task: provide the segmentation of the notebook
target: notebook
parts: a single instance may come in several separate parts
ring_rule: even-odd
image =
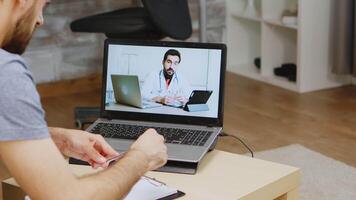
[[[172,188],[161,182],[146,176],[143,176],[133,187],[126,197],[125,196],[124,200],[147,200],[168,199],[173,199],[184,195],[184,193],[174,188]]]

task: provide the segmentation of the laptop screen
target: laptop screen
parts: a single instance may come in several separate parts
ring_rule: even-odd
[[[105,86],[106,88],[104,100],[104,111],[118,111],[128,113],[138,113],[179,116],[186,116],[204,118],[218,118],[219,110],[219,102],[222,86],[221,88],[222,61],[222,49],[214,49],[194,47],[187,47],[180,45],[147,45],[109,43],[106,47],[106,70],[103,71],[106,75]]]

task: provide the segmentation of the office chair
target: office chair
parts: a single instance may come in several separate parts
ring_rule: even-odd
[[[189,38],[192,33],[192,24],[187,0],[142,0],[143,7],[134,7],[121,9],[89,16],[75,20],[70,25],[71,30],[74,32],[103,33],[109,38],[116,38],[134,40],[159,40],[168,37],[179,40],[184,40]],[[75,110],[75,118],[77,127],[83,129],[84,125],[93,123],[96,116],[99,117],[100,113],[100,108],[78,107]]]
[[[143,7],[134,7],[121,9],[86,17],[73,21],[70,26],[72,31],[75,32],[104,33],[109,38],[131,39],[148,40],[158,40],[167,37],[179,40],[184,40],[190,37],[192,33],[192,25],[187,0],[142,0]]]

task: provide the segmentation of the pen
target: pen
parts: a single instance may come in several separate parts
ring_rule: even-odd
[[[110,166],[112,164],[123,157],[125,154],[125,152],[121,153],[118,155],[111,158],[106,161],[106,164],[107,162]]]
[[[143,178],[150,182],[152,184],[156,186],[160,186],[165,185],[167,184],[163,182],[151,177],[149,177],[145,175],[144,175],[140,178]]]

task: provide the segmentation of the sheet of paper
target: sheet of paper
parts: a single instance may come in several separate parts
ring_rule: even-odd
[[[133,187],[129,193],[125,198],[125,200],[153,200],[168,196],[172,194],[173,194],[177,193],[177,189],[171,188],[166,185],[162,183],[147,177],[143,176]]]

